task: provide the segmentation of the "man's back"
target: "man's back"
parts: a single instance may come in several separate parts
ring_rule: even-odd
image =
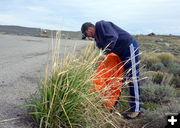
[[[104,20],[97,22],[95,26],[96,30],[96,37],[97,35],[96,43],[99,48],[102,49],[106,48],[107,45],[111,45],[112,46],[108,47],[109,48],[109,52],[113,52],[117,54],[119,54],[127,48],[132,43],[133,39],[133,37],[127,32],[111,22],[103,21]],[[113,44],[108,44],[111,43]]]

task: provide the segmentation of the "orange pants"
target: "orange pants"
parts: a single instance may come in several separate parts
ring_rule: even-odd
[[[114,107],[117,100],[120,95],[122,85],[122,81],[124,70],[123,64],[118,55],[114,54],[115,53],[112,53],[108,54],[105,60],[98,63],[98,67],[94,74],[94,77],[93,82],[95,85],[92,89],[94,90],[92,91],[97,91],[101,93],[102,93],[103,98],[103,102],[105,106],[108,110],[110,110]]]

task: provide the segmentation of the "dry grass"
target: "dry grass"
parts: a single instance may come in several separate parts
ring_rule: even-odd
[[[63,127],[67,128],[68,127],[83,127],[92,128],[96,127],[103,128],[108,127],[119,128],[119,124],[125,124],[125,120],[121,117],[110,112],[106,110],[103,104],[102,93],[94,92],[90,92],[90,87],[94,86],[92,82],[94,70],[96,69],[97,58],[99,53],[95,50],[93,45],[88,46],[80,53],[75,56],[75,54],[71,54],[74,56],[67,56],[67,58],[60,62],[59,54],[60,40],[60,35],[57,35],[55,42],[53,42],[52,62],[51,66],[47,66],[46,73],[43,81],[42,82],[42,86],[39,91],[37,96],[33,97],[33,103],[29,105],[30,114],[31,114],[37,127],[54,128]],[[49,74],[48,69],[52,69]]]

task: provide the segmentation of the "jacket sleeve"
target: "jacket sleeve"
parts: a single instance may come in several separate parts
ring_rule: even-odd
[[[103,32],[105,42],[103,42],[105,45],[104,54],[106,55],[110,53],[110,51],[111,53],[113,49],[116,44],[118,38],[118,34],[117,33],[113,28],[111,23],[109,22],[102,22],[101,26],[102,28],[102,34]]]

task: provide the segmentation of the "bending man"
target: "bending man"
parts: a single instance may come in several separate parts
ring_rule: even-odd
[[[127,72],[127,77],[130,78],[131,82],[129,82],[129,87],[131,98],[130,97],[131,103],[130,101],[131,112],[126,115],[126,117],[131,119],[135,118],[139,115],[140,111],[140,90],[139,79],[139,66],[138,62],[139,60],[138,56],[139,52],[139,48],[138,44],[134,38],[127,32],[116,25],[114,23],[105,21],[101,20],[103,21],[96,22],[96,24],[95,25],[89,22],[84,23],[81,28],[81,30],[83,37],[81,38],[85,39],[86,37],[90,37],[94,38],[96,42],[96,46],[100,49],[104,51],[102,55],[101,54],[100,59],[103,59],[106,55],[110,53],[114,53],[117,54],[124,63],[124,67]]]

